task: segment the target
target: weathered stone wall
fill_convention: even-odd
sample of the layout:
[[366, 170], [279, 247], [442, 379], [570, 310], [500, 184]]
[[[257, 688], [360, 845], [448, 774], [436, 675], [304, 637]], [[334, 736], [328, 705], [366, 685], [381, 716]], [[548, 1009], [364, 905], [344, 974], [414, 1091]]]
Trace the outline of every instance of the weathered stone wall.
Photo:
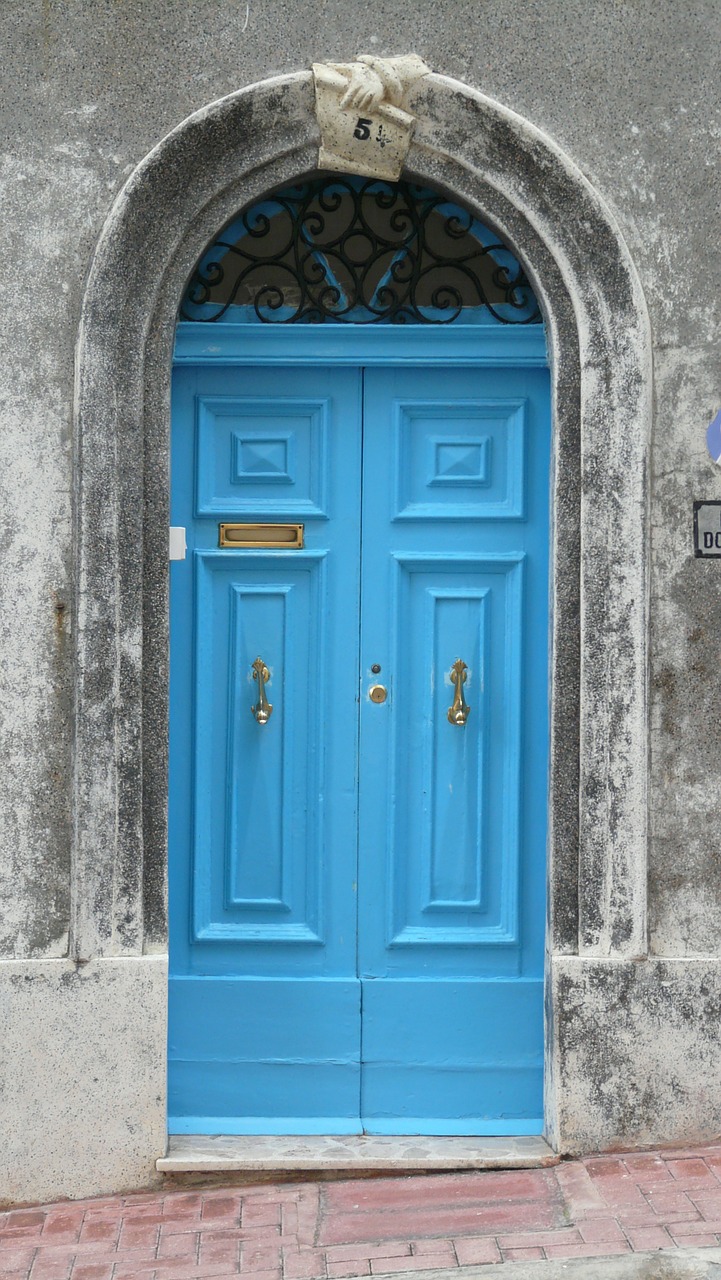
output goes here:
[[[651, 819], [649, 911], [651, 953], [674, 964], [639, 963], [635, 979], [627, 968], [580, 973], [572, 958], [557, 971], [558, 1006], [574, 1012], [555, 1067], [564, 1097], [555, 1123], [569, 1145], [699, 1135], [718, 1120], [719, 1095], [703, 1085], [712, 1066], [721, 947], [721, 883], [715, 813], [721, 767], [714, 746], [721, 705], [716, 676], [721, 562], [694, 562], [690, 536], [692, 498], [721, 498], [721, 475], [705, 452], [704, 427], [721, 400], [719, 240], [721, 103], [715, 91], [721, 12], [714, 0], [679, 7], [665, 0], [625, 6], [616, 0], [477, 3], [449, 0], [414, 5], [392, 0], [374, 14], [349, 3], [251, 1], [124, 0], [124, 4], [7, 0], [3, 7], [2, 309], [8, 337], [0, 377], [0, 512], [0, 755], [4, 799], [0, 813], [0, 996], [6, 1076], [33, 1055], [32, 1020], [51, 1024], [56, 1041], [83, 1041], [87, 1072], [67, 1078], [68, 1105], [38, 1111], [32, 1096], [56, 1087], [57, 1076], [40, 1045], [34, 1054], [49, 1064], [26, 1074], [32, 1084], [12, 1102], [28, 1109], [16, 1135], [24, 1141], [29, 1123], [61, 1123], [56, 1156], [43, 1176], [31, 1165], [21, 1188], [9, 1173], [0, 1193], [27, 1199], [148, 1181], [162, 1130], [162, 1067], [155, 1063], [134, 1112], [148, 1143], [124, 1142], [129, 1096], [121, 1090], [105, 1112], [111, 1164], [105, 1177], [95, 1156], [62, 1170], [63, 1135], [82, 1113], [76, 1099], [81, 1086], [92, 1100], [86, 1115], [101, 1114], [103, 1055], [94, 1028], [102, 1002], [68, 983], [68, 935], [71, 917], [72, 634], [73, 356], [88, 265], [113, 200], [142, 157], [188, 114], [246, 84], [359, 52], [418, 52], [433, 69], [484, 91], [550, 135], [582, 170], [614, 214], [637, 268], [651, 317], [655, 366], [655, 413], [651, 460]], [[141, 1020], [122, 1013], [134, 1004], [127, 987], [107, 1036], [121, 1038], [130, 1063], [149, 1053]], [[607, 1043], [601, 1030], [607, 1009], [633, 1008], [644, 1030]], [[78, 970], [78, 982], [99, 984], [106, 963], [108, 1000], [126, 978], [125, 962], [110, 960]], [[162, 962], [152, 959], [146, 1005], [162, 1035]], [[667, 1032], [663, 1065], [648, 1052], [649, 1086], [642, 1090], [643, 1054], [656, 1024]], [[120, 931], [107, 945], [110, 957], [129, 950]], [[655, 1024], [650, 1011], [657, 990], [666, 1014]], [[48, 1023], [48, 983], [58, 988]], [[613, 1083], [631, 1077], [625, 1093]], [[140, 935], [128, 947], [142, 952]]]

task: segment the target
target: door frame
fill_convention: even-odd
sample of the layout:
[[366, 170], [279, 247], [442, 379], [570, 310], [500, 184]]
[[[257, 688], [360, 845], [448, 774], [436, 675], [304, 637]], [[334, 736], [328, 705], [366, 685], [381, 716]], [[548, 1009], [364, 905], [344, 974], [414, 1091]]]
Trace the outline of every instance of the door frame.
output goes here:
[[418, 365], [479, 367], [548, 367], [549, 361], [544, 325], [489, 325], [453, 323], [446, 325], [323, 325], [321, 340], [318, 325], [285, 325], [243, 324], [221, 321], [216, 323], [184, 322], [176, 330], [173, 365], [256, 367], [263, 365], [304, 366], [308, 364], [358, 366], [396, 366]]
[[[652, 398], [650, 326], [640, 284], [620, 230], [599, 196], [567, 155], [529, 122], [466, 85], [431, 73], [413, 91], [417, 123], [405, 175], [445, 190], [495, 229], [518, 255], [544, 310], [551, 352], [554, 458], [554, 522], [552, 532], [552, 679], [549, 868], [547, 1137], [563, 1151], [604, 1136], [609, 1124], [604, 1098], [574, 1092], [591, 1068], [574, 1028], [589, 984], [610, 963], [630, 972], [646, 951], [647, 771], [646, 694], [647, 594], [647, 458]], [[165, 986], [160, 958], [166, 953], [167, 649], [167, 535], [169, 380], [177, 307], [194, 264], [222, 225], [264, 192], [317, 170], [318, 142], [311, 72], [304, 71], [249, 86], [188, 117], [138, 165], [107, 218], [89, 272], [77, 347], [74, 637], [76, 648], [71, 955], [78, 961], [123, 956], [138, 962], [126, 980], [142, 982], [149, 1021], [126, 1050], [127, 1061], [147, 1061], [149, 1022], [154, 1019], [153, 1091], [160, 1115], [164, 1098]]]

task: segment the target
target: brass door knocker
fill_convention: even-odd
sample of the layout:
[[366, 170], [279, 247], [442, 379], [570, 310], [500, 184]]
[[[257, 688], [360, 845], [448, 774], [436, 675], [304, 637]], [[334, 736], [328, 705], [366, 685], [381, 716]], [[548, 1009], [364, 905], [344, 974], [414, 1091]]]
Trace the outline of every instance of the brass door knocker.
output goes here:
[[463, 687], [467, 679], [467, 665], [459, 658], [453, 665], [449, 674], [451, 682], [456, 687], [452, 706], [448, 708], [447, 716], [450, 723], [460, 727], [465, 726], [471, 709], [465, 701]]
[[251, 707], [252, 713], [259, 725], [266, 725], [274, 708], [268, 701], [266, 696], [265, 685], [270, 679], [270, 673], [262, 659], [258, 657], [252, 664], [253, 679], [258, 681], [259, 687], [257, 704]]

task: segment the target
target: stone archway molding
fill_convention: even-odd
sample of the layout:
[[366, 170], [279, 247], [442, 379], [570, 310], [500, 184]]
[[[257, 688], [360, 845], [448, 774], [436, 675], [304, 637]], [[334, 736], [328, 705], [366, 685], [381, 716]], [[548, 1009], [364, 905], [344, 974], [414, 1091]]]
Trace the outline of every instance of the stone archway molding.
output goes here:
[[[444, 188], [498, 229], [522, 259], [546, 314], [554, 385], [555, 481], [549, 950], [558, 957], [627, 961], [646, 952], [647, 754], [646, 709], [647, 558], [646, 466], [652, 389], [649, 321], [638, 278], [615, 220], [572, 160], [529, 122], [470, 87], [434, 73], [416, 83], [409, 99], [416, 124], [405, 172]], [[167, 729], [167, 571], [169, 374], [177, 308], [185, 281], [208, 241], [239, 209], [269, 189], [316, 169], [319, 143], [311, 72], [305, 71], [247, 87], [194, 113], [159, 143], [132, 174], [107, 218], [89, 273], [77, 348], [76, 520], [77, 586], [75, 625], [77, 661], [74, 790], [73, 954], [77, 961], [165, 951], [165, 834]]]

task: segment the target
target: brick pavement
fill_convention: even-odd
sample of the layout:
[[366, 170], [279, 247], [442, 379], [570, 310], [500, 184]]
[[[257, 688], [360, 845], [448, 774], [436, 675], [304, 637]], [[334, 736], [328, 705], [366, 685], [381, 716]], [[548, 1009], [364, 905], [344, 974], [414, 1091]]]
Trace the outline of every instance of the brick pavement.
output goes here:
[[567, 1162], [550, 1169], [449, 1174], [317, 1183], [234, 1186], [219, 1190], [172, 1190], [60, 1203], [0, 1213], [0, 1280], [197, 1280], [248, 1275], [251, 1280], [319, 1280], [523, 1260], [585, 1257], [662, 1249], [715, 1246], [721, 1243], [721, 1144], [694, 1150], [596, 1157]]

